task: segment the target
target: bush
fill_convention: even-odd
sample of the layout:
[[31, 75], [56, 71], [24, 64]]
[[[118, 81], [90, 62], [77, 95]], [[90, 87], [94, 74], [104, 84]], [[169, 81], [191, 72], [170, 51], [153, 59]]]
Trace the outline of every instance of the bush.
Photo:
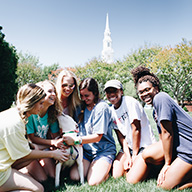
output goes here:
[[1, 32], [2, 27], [0, 27], [0, 64], [1, 68], [0, 75], [0, 88], [1, 92], [0, 99], [1, 97], [0, 104], [0, 111], [2, 111], [9, 108], [12, 104], [14, 100], [15, 94], [17, 91], [17, 85], [16, 80], [15, 82], [17, 76], [16, 75], [17, 61], [18, 59], [17, 58], [16, 51], [14, 47], [9, 45], [4, 39], [5, 35]]

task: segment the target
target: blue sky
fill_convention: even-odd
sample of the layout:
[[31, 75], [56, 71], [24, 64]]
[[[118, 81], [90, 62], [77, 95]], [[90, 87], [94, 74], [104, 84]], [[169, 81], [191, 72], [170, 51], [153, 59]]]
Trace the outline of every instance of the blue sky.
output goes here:
[[192, 40], [192, 0], [0, 0], [1, 9], [0, 14], [0, 24], [3, 28], [2, 32], [6, 35], [5, 40], [16, 47], [17, 51], [21, 51], [39, 57], [40, 62], [44, 65], [49, 65], [57, 62], [62, 68], [72, 66], [83, 65], [95, 57], [97, 58], [101, 56], [103, 38], [104, 34], [106, 18], [106, 14], [109, 13], [109, 24], [111, 32], [112, 42], [112, 46], [114, 50], [114, 57], [121, 60], [129, 53], [136, 49], [143, 47], [146, 43], [149, 45], [174, 46], [180, 42], [185, 37], [188, 41]]

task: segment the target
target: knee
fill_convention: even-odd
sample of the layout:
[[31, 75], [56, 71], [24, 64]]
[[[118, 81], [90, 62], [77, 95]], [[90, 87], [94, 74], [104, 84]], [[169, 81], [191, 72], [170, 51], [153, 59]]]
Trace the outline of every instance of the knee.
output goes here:
[[88, 183], [89, 186], [93, 186], [97, 184], [96, 183], [92, 181], [89, 180]]
[[115, 179], [119, 178], [120, 177], [124, 175], [119, 172], [113, 171], [112, 173], [112, 177]]
[[112, 174], [113, 178], [116, 178], [114, 179], [121, 177], [123, 174], [124, 169], [123, 168], [120, 164], [119, 161], [115, 160], [113, 164], [112, 170]]
[[128, 173], [126, 176], [127, 183], [128, 182], [130, 184], [135, 184], [139, 182], [139, 180], [137, 180], [133, 177], [130, 177]]
[[95, 186], [101, 183], [99, 182], [98, 182], [93, 179], [88, 179], [88, 185], [91, 186]]
[[79, 181], [80, 179], [80, 177], [77, 171], [75, 171], [71, 170], [70, 173], [70, 179], [74, 181]]
[[107, 180], [109, 176], [109, 174], [105, 175], [104, 177], [100, 176], [102, 177], [94, 177], [93, 174], [90, 178], [89, 175], [87, 179], [88, 185], [92, 186], [96, 186]]
[[167, 183], [167, 184], [164, 182], [161, 184], [157, 186], [165, 190], [170, 190], [174, 188], [174, 186], [171, 186], [171, 185]]
[[[171, 175], [167, 176], [169, 175], [166, 175], [166, 172], [165, 174], [164, 178], [165, 177], [163, 181], [159, 182], [158, 182], [157, 186], [160, 188], [164, 189], [165, 190], [170, 190], [174, 188], [175, 186], [179, 184], [180, 183], [174, 182], [178, 180], [176, 179], [175, 177], [173, 181], [172, 179], [170, 180], [169, 176]], [[173, 175], [173, 174], [174, 173], [170, 174]], [[167, 177], [168, 179], [165, 178]]]

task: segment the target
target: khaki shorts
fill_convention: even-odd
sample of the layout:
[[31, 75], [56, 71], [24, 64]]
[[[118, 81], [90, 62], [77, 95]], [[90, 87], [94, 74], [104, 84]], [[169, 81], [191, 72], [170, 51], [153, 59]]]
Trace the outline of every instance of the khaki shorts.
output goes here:
[[0, 171], [0, 186], [1, 186], [7, 181], [11, 174], [11, 170], [12, 172], [11, 168], [12, 167], [8, 168], [8, 169], [4, 171]]

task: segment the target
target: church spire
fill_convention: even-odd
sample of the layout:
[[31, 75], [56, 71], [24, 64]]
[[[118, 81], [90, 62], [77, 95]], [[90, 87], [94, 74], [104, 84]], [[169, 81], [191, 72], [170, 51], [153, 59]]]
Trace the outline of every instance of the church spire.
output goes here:
[[110, 33], [109, 25], [108, 12], [107, 14], [106, 21], [106, 25], [105, 32], [106, 32]]
[[108, 14], [107, 12], [106, 21], [106, 25], [104, 35], [103, 43], [102, 58], [103, 61], [109, 64], [113, 63], [113, 54], [114, 52], [112, 48], [112, 44], [111, 33], [109, 27], [109, 23]]

